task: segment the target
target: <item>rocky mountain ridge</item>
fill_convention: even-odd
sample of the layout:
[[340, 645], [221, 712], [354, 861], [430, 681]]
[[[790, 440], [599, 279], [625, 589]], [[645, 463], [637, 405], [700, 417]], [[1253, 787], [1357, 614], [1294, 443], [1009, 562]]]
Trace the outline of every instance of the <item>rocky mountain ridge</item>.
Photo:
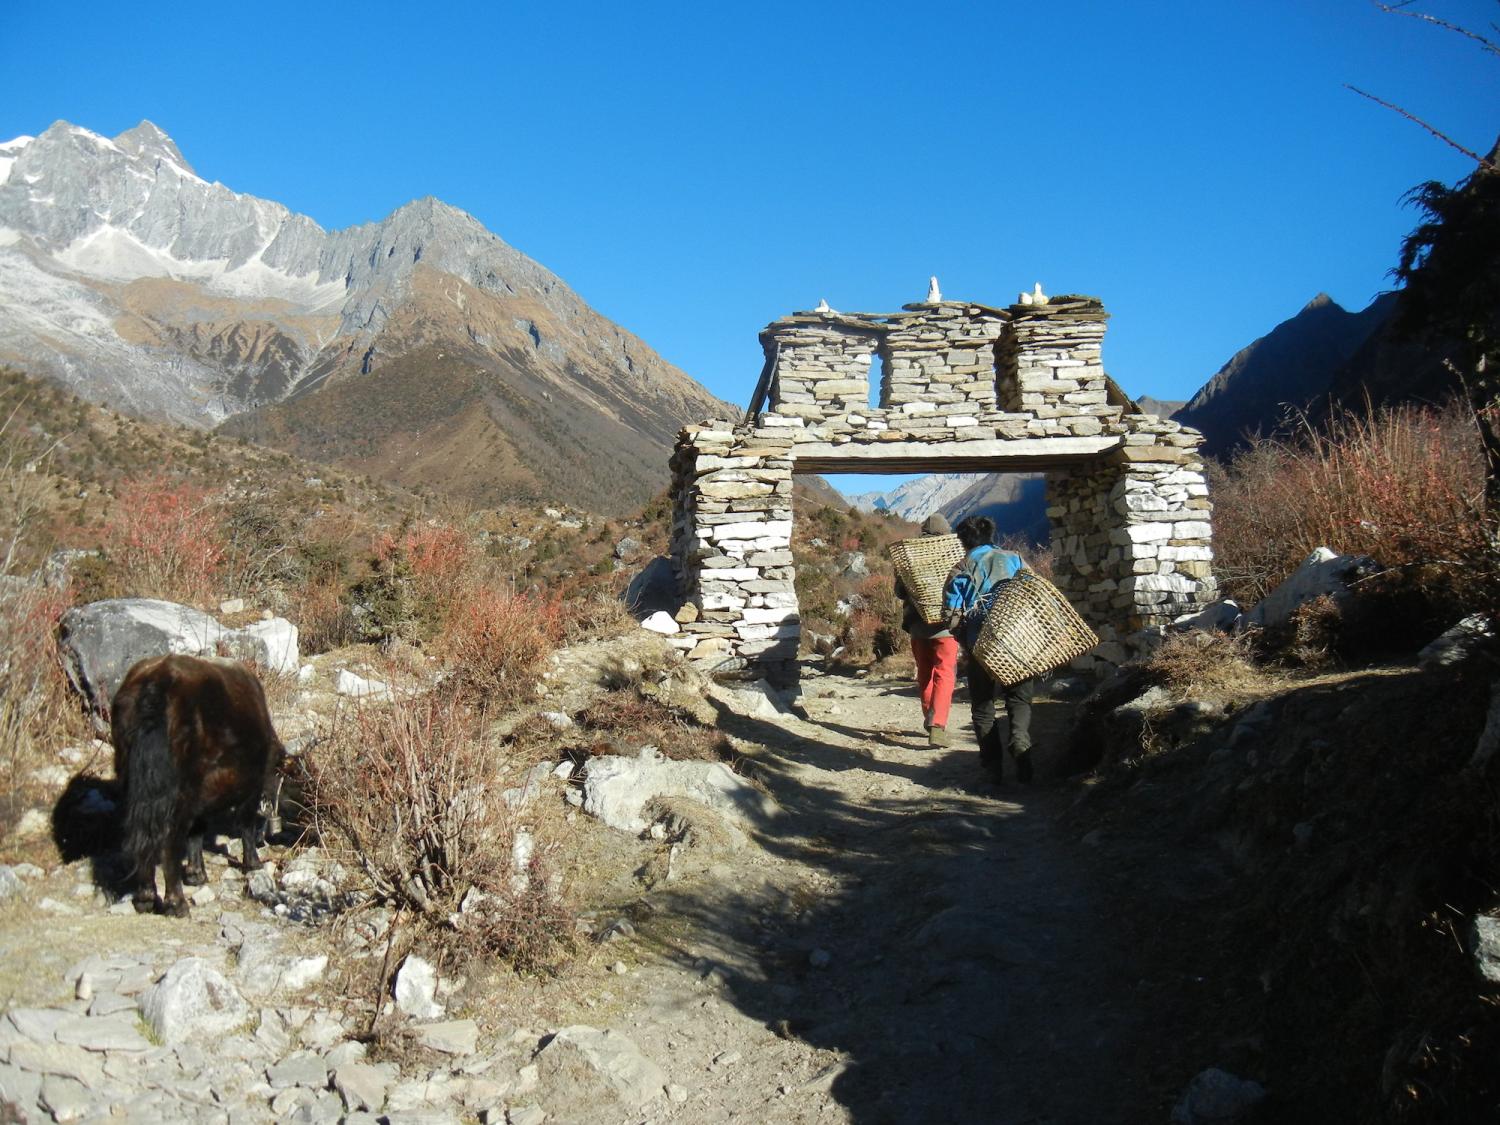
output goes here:
[[995, 520], [999, 535], [1024, 534], [1036, 542], [1044, 541], [1047, 534], [1045, 514], [1045, 481], [1037, 474], [939, 473], [909, 480], [888, 491], [875, 491], [847, 496], [850, 505], [865, 511], [887, 511], [903, 519], [919, 524], [933, 513], [941, 513], [953, 523], [969, 515], [986, 515]]
[[[406, 204], [378, 222], [327, 232], [309, 217], [199, 177], [170, 137], [148, 121], [111, 139], [60, 121], [41, 134], [0, 144], [0, 359], [142, 417], [210, 426], [237, 418], [237, 433], [409, 484], [456, 488], [469, 497], [540, 496], [608, 508], [637, 503], [666, 482], [666, 450], [682, 422], [736, 413], [633, 335], [596, 312], [562, 280], [491, 233], [477, 219], [431, 197]], [[414, 381], [420, 383], [422, 426], [407, 424]], [[307, 405], [340, 387], [337, 404]]]
[[1396, 294], [1384, 293], [1363, 310], [1352, 314], [1321, 292], [1294, 315], [1234, 354], [1172, 418], [1205, 433], [1204, 451], [1219, 456], [1238, 448], [1247, 433], [1272, 433], [1284, 425], [1289, 412], [1315, 410], [1328, 395], [1337, 374], [1391, 316]]

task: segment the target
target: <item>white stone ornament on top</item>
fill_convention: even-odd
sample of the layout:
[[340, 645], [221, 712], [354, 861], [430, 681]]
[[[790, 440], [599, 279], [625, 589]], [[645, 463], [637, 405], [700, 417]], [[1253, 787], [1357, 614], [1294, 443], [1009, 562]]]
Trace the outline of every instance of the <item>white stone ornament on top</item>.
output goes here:
[[820, 299], [819, 303], [814, 311], [821, 314], [831, 314], [835, 312], [829, 305], [826, 299]]
[[924, 303], [940, 303], [943, 299], [936, 276], [931, 276], [929, 280], [929, 289]]

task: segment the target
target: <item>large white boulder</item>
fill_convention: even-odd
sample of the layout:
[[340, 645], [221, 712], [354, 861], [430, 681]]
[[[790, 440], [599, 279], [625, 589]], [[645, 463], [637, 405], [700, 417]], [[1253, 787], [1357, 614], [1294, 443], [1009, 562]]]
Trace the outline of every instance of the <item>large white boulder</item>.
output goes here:
[[651, 747], [643, 747], [636, 758], [608, 755], [591, 757], [585, 767], [584, 810], [614, 828], [637, 835], [648, 827], [642, 810], [656, 797], [680, 797], [702, 804], [731, 820], [753, 827], [773, 814], [775, 806], [771, 799], [721, 762], [671, 761]]
[[69, 610], [61, 620], [61, 651], [71, 681], [102, 715], [130, 667], [144, 658], [173, 654], [212, 657], [221, 653], [253, 661], [269, 672], [292, 675], [298, 671], [297, 628], [282, 618], [271, 618], [240, 629], [226, 629], [211, 615], [184, 605], [156, 599], [126, 598], [94, 602]]
[[238, 1028], [248, 1020], [251, 1008], [234, 986], [204, 960], [190, 957], [175, 962], [155, 985], [143, 995], [141, 1002], [142, 1017], [162, 1043], [173, 1044], [191, 1039], [200, 1043], [206, 1037], [223, 1035]]
[[1248, 627], [1273, 628], [1284, 624], [1300, 606], [1323, 595], [1330, 595], [1340, 601], [1349, 596], [1351, 583], [1356, 579], [1377, 569], [1377, 564], [1366, 555], [1339, 555], [1326, 547], [1319, 547], [1313, 551], [1291, 575], [1244, 616], [1243, 624]]
[[100, 601], [73, 608], [61, 620], [61, 651], [71, 681], [101, 714], [105, 711], [129, 668], [143, 658], [171, 654], [213, 656], [226, 631], [212, 616], [186, 606], [156, 599], [128, 598]]
[[250, 660], [271, 673], [288, 676], [297, 674], [300, 668], [298, 628], [286, 619], [273, 617], [238, 629], [226, 631], [224, 640], [230, 652], [237, 657]]

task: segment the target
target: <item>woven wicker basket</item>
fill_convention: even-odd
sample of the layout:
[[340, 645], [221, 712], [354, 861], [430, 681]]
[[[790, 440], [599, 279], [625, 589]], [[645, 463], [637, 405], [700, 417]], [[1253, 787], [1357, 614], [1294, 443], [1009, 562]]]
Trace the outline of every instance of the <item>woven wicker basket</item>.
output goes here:
[[942, 622], [946, 616], [943, 609], [942, 594], [946, 580], [953, 567], [965, 557], [964, 548], [956, 535], [940, 535], [915, 538], [896, 542], [887, 549], [897, 575], [926, 623], [932, 625]]
[[1050, 671], [1091, 649], [1100, 640], [1058, 589], [1032, 570], [1021, 570], [1014, 578], [999, 585], [974, 649], [974, 655], [997, 682], [1008, 686]]

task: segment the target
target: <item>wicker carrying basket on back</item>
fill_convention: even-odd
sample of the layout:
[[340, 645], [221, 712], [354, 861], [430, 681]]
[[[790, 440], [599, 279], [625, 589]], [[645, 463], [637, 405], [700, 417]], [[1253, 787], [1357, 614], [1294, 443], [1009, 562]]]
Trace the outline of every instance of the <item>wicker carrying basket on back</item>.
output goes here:
[[897, 575], [926, 624], [934, 625], [945, 620], [942, 595], [946, 580], [953, 567], [965, 558], [965, 551], [958, 537], [952, 534], [914, 538], [896, 542], [887, 549]]
[[1024, 570], [999, 585], [974, 649], [974, 656], [998, 682], [1008, 686], [1055, 669], [1091, 649], [1100, 640], [1059, 590], [1034, 571]]

